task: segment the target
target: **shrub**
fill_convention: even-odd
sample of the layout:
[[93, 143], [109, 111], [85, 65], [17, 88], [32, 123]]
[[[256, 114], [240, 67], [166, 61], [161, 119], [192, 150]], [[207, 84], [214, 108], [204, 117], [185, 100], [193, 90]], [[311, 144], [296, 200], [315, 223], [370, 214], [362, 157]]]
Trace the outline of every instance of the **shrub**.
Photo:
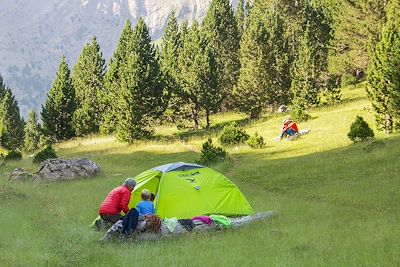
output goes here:
[[290, 115], [293, 121], [301, 122], [306, 121], [307, 121], [313, 117], [304, 111], [305, 110], [299, 109], [294, 109], [291, 113], [291, 115]]
[[364, 141], [375, 136], [372, 130], [362, 117], [358, 116], [357, 116], [355, 121], [352, 124], [350, 128], [350, 132], [347, 134], [350, 140], [354, 142]]
[[265, 146], [265, 142], [263, 137], [258, 135], [257, 131], [255, 134], [248, 139], [246, 143], [252, 148], [263, 148]]
[[39, 144], [39, 148], [44, 148], [48, 146], [53, 146], [51, 145], [55, 143], [55, 141], [52, 137], [43, 135], [40, 136]]
[[240, 144], [245, 142], [249, 139], [249, 135], [243, 130], [238, 127], [236, 123], [231, 123], [233, 124], [226, 125], [218, 139], [219, 143], [222, 145], [227, 146]]
[[47, 159], [53, 158], [57, 158], [55, 151], [52, 146], [47, 146], [47, 147], [43, 149], [36, 154], [35, 155], [33, 159], [34, 164], [35, 163], [39, 163]]
[[346, 73], [342, 75], [341, 82], [341, 86], [356, 85], [356, 84], [360, 82], [359, 81], [356, 77], [350, 74]]
[[197, 163], [202, 165], [206, 165], [207, 166], [225, 160], [228, 154], [222, 147], [214, 147], [211, 139], [208, 139], [204, 144], [203, 142], [200, 159]]
[[22, 155], [19, 151], [13, 150], [12, 149], [9, 153], [2, 158], [5, 160], [21, 160], [22, 156]]

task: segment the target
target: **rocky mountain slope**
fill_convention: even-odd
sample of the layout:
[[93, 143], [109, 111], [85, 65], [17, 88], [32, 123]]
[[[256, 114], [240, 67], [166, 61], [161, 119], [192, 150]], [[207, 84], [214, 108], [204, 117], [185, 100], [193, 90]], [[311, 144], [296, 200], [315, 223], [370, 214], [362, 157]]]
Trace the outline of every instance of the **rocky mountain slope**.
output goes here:
[[[61, 55], [65, 54], [71, 69], [75, 63], [84, 45], [96, 35], [104, 56], [107, 62], [115, 49], [122, 29], [128, 18], [134, 26], [139, 17], [143, 16], [149, 28], [153, 39], [157, 39], [161, 37], [171, 11], [175, 10], [179, 22], [185, 19], [190, 22], [196, 19], [201, 20], [206, 14], [210, 0], [34, 0], [0, 0], [0, 72], [8, 86], [12, 89], [18, 100], [23, 115], [27, 114], [29, 107], [40, 111], [40, 104], [44, 103], [48, 91], [55, 76]], [[233, 6], [238, 1], [233, 1]]]

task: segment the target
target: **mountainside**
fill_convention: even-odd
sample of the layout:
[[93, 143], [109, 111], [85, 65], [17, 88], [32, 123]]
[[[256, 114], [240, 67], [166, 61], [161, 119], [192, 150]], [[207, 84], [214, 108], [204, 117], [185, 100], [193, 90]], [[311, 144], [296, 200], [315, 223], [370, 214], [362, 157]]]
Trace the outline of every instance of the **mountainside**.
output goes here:
[[[122, 29], [128, 18], [134, 26], [139, 17], [143, 17], [149, 27], [153, 40], [161, 37], [170, 12], [174, 9], [179, 21], [186, 19], [190, 22], [196, 19], [201, 20], [206, 14], [210, 0], [52, 0], [1, 0], [0, 5], [0, 55], [0, 73], [17, 98], [23, 115], [26, 115], [29, 108], [39, 109], [44, 100], [54, 78], [61, 57], [64, 53], [71, 69], [76, 62], [84, 44], [88, 42], [96, 35], [105, 59], [108, 60], [115, 49]], [[231, 1], [235, 5], [237, 0]]]

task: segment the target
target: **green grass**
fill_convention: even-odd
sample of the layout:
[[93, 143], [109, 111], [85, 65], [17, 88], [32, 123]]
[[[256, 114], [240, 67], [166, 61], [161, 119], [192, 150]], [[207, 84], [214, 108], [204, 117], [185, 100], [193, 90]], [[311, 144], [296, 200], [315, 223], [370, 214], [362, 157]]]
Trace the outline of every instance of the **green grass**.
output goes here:
[[[99, 177], [68, 182], [46, 184], [8, 181], [8, 176], [14, 167], [24, 167], [33, 172], [38, 168], [29, 158], [0, 165], [0, 266], [137, 266], [141, 265], [162, 266], [394, 266], [400, 265], [398, 253], [400, 249], [399, 173], [400, 135], [387, 136], [375, 130], [376, 140], [353, 145], [347, 137], [350, 125], [359, 114], [373, 127], [373, 114], [362, 87], [347, 87], [343, 93], [344, 103], [335, 107], [321, 107], [308, 111], [314, 118], [306, 123], [299, 123], [299, 127], [312, 129], [309, 134], [294, 142], [275, 142], [271, 139], [278, 135], [281, 122], [285, 115], [274, 115], [259, 121], [247, 121], [243, 115], [232, 113], [220, 114], [212, 118], [212, 127], [211, 131], [187, 132], [179, 131], [170, 126], [160, 127], [157, 132], [158, 136], [154, 141], [137, 143], [129, 145], [117, 142], [111, 137], [79, 139], [57, 145], [56, 149], [59, 156], [71, 158], [86, 157], [93, 160], [102, 167], [103, 173]], [[123, 179], [155, 166], [175, 161], [193, 161], [198, 159], [202, 143], [209, 135], [215, 140], [224, 124], [237, 120], [250, 133], [257, 132], [265, 138], [267, 145], [264, 149], [253, 150], [245, 146], [229, 148], [231, 159], [214, 167], [232, 179], [241, 189], [256, 211], [276, 210], [277, 214], [274, 218], [252, 224], [239, 230], [202, 234], [192, 234], [176, 238], [152, 242], [117, 243], [101, 244], [97, 241], [103, 234], [87, 228], [96, 215], [98, 206], [110, 189], [121, 183]]]

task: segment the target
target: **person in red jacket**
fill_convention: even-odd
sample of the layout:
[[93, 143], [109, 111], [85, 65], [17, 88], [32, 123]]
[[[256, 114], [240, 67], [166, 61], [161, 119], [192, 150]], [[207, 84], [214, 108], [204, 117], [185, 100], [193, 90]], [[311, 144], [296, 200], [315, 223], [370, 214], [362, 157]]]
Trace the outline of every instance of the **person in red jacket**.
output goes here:
[[296, 136], [299, 132], [298, 128], [296, 123], [294, 122], [289, 118], [288, 118], [283, 121], [283, 126], [279, 137], [280, 137], [281, 140], [284, 136], [287, 136], [288, 138], [292, 138]]
[[117, 187], [110, 192], [100, 206], [99, 210], [99, 214], [102, 219], [108, 222], [115, 223], [122, 218], [121, 211], [122, 211], [126, 214], [128, 213], [129, 209], [128, 205], [131, 197], [131, 193], [136, 185], [136, 181], [132, 178], [127, 178], [124, 182], [122, 186]]

